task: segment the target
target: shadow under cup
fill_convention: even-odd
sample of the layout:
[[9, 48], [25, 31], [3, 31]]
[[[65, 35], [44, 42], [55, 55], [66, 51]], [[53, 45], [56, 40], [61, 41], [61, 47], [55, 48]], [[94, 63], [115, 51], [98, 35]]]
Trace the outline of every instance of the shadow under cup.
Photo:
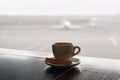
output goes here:
[[[60, 60], [70, 60], [73, 56], [78, 54], [80, 51], [81, 50], [79, 46], [73, 46], [73, 44], [71, 43], [65, 43], [67, 42], [63, 43], [65, 42], [59, 42], [61, 43], [56, 43], [52, 44], [52, 48], [53, 54], [55, 58], [55, 59]], [[78, 49], [76, 53], [75, 50], [77, 49]]]

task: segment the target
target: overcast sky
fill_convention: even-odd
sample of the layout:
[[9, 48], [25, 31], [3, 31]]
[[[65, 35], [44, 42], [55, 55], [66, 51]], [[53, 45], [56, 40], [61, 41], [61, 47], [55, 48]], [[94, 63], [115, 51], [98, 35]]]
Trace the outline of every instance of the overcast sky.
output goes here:
[[120, 14], [120, 0], [0, 0], [0, 15], [115, 15]]

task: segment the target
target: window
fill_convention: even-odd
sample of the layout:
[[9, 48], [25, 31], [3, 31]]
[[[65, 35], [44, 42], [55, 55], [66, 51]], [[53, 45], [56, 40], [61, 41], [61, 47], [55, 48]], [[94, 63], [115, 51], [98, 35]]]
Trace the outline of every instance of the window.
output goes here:
[[55, 42], [64, 41], [71, 42], [76, 45], [79, 45], [82, 49], [80, 55], [97, 57], [110, 58], [120, 59], [119, 52], [120, 54], [120, 40], [119, 36], [120, 32], [120, 4], [119, 0], [0, 0], [0, 48], [16, 49], [21, 50], [26, 50], [42, 52], [52, 52], [51, 49], [51, 44]]

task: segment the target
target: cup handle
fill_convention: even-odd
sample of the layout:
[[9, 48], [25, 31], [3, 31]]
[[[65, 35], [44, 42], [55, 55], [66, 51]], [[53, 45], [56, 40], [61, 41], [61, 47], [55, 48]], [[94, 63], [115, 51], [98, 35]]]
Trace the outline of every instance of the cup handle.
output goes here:
[[[78, 54], [81, 50], [82, 49], [78, 46], [74, 46], [73, 48], [73, 52], [72, 56], [74, 56]], [[76, 53], [75, 50], [78, 49], [78, 51]], [[75, 53], [74, 54], [74, 52], [75, 52]]]

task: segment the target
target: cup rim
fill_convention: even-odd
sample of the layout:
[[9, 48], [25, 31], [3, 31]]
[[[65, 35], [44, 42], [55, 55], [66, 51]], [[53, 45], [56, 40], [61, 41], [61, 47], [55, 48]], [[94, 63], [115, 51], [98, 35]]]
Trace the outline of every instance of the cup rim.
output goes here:
[[53, 43], [52, 45], [59, 46], [69, 46], [73, 44], [69, 42], [55, 42], [57, 43]]

